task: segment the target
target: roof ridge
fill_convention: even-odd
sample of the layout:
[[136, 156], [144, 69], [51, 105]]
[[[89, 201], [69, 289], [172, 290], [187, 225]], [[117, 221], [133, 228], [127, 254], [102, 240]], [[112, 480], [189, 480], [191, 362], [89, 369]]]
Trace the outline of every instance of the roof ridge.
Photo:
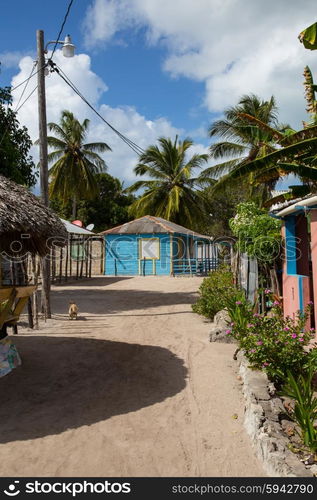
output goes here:
[[[154, 220], [154, 222], [155, 222], [160, 226], [164, 228], [162, 229], [168, 230], [166, 231], [171, 232], [171, 228], [166, 225], [160, 221], [159, 221], [157, 217], [153, 216], [151, 216], [149, 215], [150, 220]], [[165, 222], [169, 222], [171, 221], [167, 221]], [[163, 220], [165, 220], [164, 218]]]
[[97, 234], [104, 234], [114, 229], [117, 229], [129, 224], [130, 224], [145, 217], [150, 217], [148, 216], [143, 216], [132, 220], [113, 227], [99, 233]]

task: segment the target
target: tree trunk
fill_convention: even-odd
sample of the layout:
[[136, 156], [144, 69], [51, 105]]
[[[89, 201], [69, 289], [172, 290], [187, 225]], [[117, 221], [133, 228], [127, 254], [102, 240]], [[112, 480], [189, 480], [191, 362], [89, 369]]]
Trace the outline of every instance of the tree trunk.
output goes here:
[[77, 209], [77, 200], [76, 196], [74, 196], [72, 202], [72, 217], [74, 221], [76, 219]]

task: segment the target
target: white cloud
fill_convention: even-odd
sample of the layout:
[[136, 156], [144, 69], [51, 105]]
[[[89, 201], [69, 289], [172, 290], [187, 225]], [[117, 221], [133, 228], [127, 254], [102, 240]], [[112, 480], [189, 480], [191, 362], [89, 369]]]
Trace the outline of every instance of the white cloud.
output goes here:
[[146, 0], [95, 0], [93, 5], [89, 8], [85, 22], [86, 43], [91, 47], [112, 41], [116, 34], [124, 35], [124, 30], [128, 28], [145, 28], [147, 41], [151, 44], [163, 44], [166, 48], [166, 57], [162, 68], [174, 77], [185, 77], [205, 82], [205, 104], [210, 112], [220, 112], [226, 107], [235, 104], [240, 96], [247, 93], [257, 93], [263, 98], [268, 98], [274, 93], [279, 104], [281, 121], [288, 122], [295, 127], [301, 127], [301, 120], [305, 118], [305, 104], [303, 96], [302, 77], [303, 68], [308, 63], [313, 71], [317, 72], [316, 53], [305, 50], [297, 38], [300, 31], [315, 21], [316, 13], [316, 0], [306, 0], [304, 6], [296, 0], [267, 0], [263, 2], [251, 0]]
[[[144, 149], [157, 141], [158, 137], [163, 136], [173, 137], [177, 134], [181, 136], [186, 135], [183, 130], [177, 129], [165, 118], [150, 120], [141, 114], [133, 107], [123, 106], [115, 108], [100, 103], [101, 96], [107, 90], [107, 86], [91, 69], [90, 57], [85, 54], [76, 55], [73, 59], [65, 59], [58, 50], [54, 58], [57, 64], [105, 119], [124, 135]], [[128, 184], [135, 180], [133, 169], [137, 161], [137, 155], [108, 127], [87, 106], [66, 84], [56, 73], [51, 73], [46, 79], [46, 89], [47, 121], [58, 122], [63, 108], [71, 111], [81, 120], [87, 118], [91, 120], [87, 142], [104, 141], [112, 148], [112, 152], [105, 153], [104, 158], [109, 168], [109, 173], [120, 178]], [[27, 127], [33, 141], [38, 138], [37, 92], [36, 91], [18, 112], [19, 122]], [[29, 76], [33, 63], [31, 57], [26, 57], [21, 60], [19, 65], [20, 71], [12, 80], [12, 86], [16, 86]], [[30, 81], [23, 99], [27, 96], [36, 85], [36, 75]], [[17, 105], [23, 86], [13, 93], [13, 106]], [[38, 158], [37, 147], [34, 146], [32, 151], [36, 162]], [[199, 149], [200, 145], [195, 146]]]
[[13, 68], [18, 67], [19, 62], [26, 54], [19, 51], [6, 51], [8, 52], [4, 52], [0, 53], [0, 62], [4, 69]]

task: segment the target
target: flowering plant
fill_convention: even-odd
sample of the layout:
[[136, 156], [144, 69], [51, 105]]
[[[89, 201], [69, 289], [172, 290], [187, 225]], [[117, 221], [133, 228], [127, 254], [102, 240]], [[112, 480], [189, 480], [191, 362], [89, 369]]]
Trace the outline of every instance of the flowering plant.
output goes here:
[[300, 373], [307, 357], [307, 353], [304, 348], [311, 341], [311, 337], [315, 335], [313, 331], [305, 331], [305, 326], [310, 310], [309, 305], [304, 313], [298, 312], [295, 320], [289, 317], [283, 318], [281, 307], [277, 304], [273, 306], [274, 317], [270, 317], [257, 314], [249, 315], [248, 313], [247, 326], [241, 329], [238, 325], [233, 324], [230, 334], [238, 340], [240, 348], [243, 350], [252, 367], [258, 369], [263, 369], [267, 372], [270, 379], [277, 382], [282, 382], [289, 370], [294, 374]]

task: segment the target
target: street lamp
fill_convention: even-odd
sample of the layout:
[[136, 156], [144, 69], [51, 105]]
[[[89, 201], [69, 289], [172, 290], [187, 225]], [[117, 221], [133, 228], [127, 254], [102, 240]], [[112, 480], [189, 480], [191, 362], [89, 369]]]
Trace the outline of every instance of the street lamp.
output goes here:
[[67, 35], [64, 41], [58, 41], [60, 40], [54, 41], [50, 41], [46, 44], [45, 48], [45, 52], [47, 55], [48, 51], [47, 48], [49, 44], [61, 44], [63, 45], [62, 50], [64, 58], [65, 57], [73, 57], [74, 55], [75, 50], [75, 46], [76, 45], [72, 44], [70, 35]]
[[[43, 30], [37, 30], [36, 34], [37, 42], [38, 84], [38, 105], [39, 127], [39, 152], [40, 174], [40, 179], [41, 197], [42, 201], [45, 206], [49, 206], [48, 183], [48, 165], [47, 128], [46, 107], [45, 84], [45, 54], [47, 54], [47, 48], [50, 43], [63, 44], [63, 55], [66, 57], [73, 57], [75, 47], [72, 43], [69, 35], [66, 36], [64, 41], [49, 41], [44, 48], [44, 34]], [[46, 318], [51, 318], [50, 297], [50, 261], [46, 258], [42, 258], [42, 305], [43, 303]]]

